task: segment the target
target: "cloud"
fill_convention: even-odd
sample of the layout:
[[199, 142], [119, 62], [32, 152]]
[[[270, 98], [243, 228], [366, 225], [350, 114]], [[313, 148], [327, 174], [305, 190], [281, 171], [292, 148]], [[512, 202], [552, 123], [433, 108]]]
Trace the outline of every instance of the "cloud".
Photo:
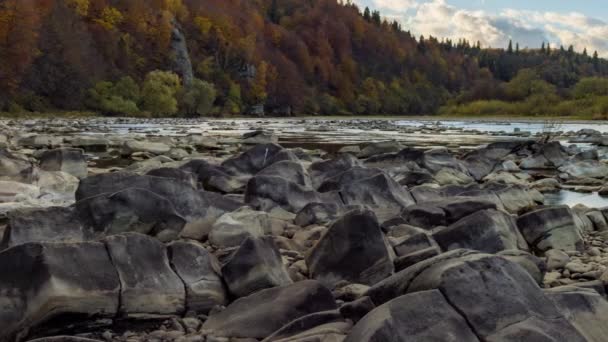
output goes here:
[[596, 49], [600, 55], [608, 57], [608, 23], [576, 12], [566, 13], [532, 11], [517, 9], [506, 9], [496, 13], [469, 10], [458, 8], [450, 4], [445, 0], [418, 1], [410, 0], [368, 0], [367, 3], [381, 10], [384, 15], [400, 20], [405, 28], [416, 35], [432, 36], [440, 38], [448, 38], [454, 41], [464, 38], [472, 42], [480, 41], [484, 47], [506, 47], [510, 40], [519, 43], [521, 47], [538, 48], [543, 42], [547, 42], [554, 46], [562, 45], [566, 46], [573, 45], [578, 52], [586, 48], [590, 54]]

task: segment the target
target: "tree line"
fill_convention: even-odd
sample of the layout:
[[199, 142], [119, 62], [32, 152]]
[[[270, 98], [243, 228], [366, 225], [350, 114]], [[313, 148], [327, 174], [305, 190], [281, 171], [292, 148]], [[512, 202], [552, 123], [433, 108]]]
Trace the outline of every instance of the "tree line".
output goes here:
[[[461, 114], [467, 112], [482, 114], [538, 114], [554, 111], [561, 115], [577, 115], [583, 108], [585, 116], [606, 116], [603, 77], [608, 74], [608, 63], [594, 52], [577, 52], [571, 47], [553, 47], [547, 44], [535, 49], [523, 49], [513, 41], [507, 49], [490, 49], [463, 39], [456, 41], [413, 35], [397, 21], [389, 22], [378, 12], [360, 8], [349, 1], [322, 0], [4, 0], [0, 4], [0, 111], [33, 112], [72, 110], [89, 110], [109, 115], [187, 116], [216, 116], [258, 114], [261, 106], [268, 115], [372, 115]], [[194, 78], [188, 83], [175, 65], [177, 57], [172, 43], [177, 28], [185, 35]], [[576, 88], [593, 87], [592, 96], [579, 97]]]

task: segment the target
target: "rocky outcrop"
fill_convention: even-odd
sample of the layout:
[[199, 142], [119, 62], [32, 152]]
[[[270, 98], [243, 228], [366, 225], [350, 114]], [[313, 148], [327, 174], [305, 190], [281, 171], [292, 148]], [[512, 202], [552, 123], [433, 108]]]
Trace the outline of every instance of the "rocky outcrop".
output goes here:
[[584, 247], [581, 233], [575, 223], [573, 215], [570, 208], [565, 206], [554, 207], [542, 208], [531, 212], [521, 216], [517, 219], [517, 224], [522, 234], [530, 246], [535, 249], [542, 252], [552, 249], [560, 249], [566, 251], [580, 250]]

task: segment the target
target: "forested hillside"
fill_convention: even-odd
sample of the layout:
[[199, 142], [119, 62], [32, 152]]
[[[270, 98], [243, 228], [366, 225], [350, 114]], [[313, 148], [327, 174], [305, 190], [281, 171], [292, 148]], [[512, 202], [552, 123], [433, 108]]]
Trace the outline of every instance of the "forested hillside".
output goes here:
[[608, 114], [608, 82], [600, 77], [608, 74], [608, 63], [592, 51], [577, 53], [570, 47], [543, 46], [533, 50], [520, 49], [515, 41], [508, 49], [486, 49], [473, 42], [440, 41], [432, 37], [415, 37], [397, 23], [384, 21], [380, 14], [335, 0], [1, 0], [0, 5], [0, 111], [20, 112], [27, 111], [88, 110], [113, 115], [187, 116], [260, 114], [264, 111], [267, 115], [336, 114], [533, 114], [585, 115], [599, 117]]

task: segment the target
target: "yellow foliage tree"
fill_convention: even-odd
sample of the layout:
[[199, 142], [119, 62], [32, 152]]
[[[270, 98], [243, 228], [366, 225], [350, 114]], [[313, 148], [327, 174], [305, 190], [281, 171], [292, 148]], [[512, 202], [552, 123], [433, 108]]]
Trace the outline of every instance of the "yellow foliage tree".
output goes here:
[[66, 4], [71, 8], [79, 15], [85, 18], [88, 14], [89, 8], [90, 5], [89, 0], [66, 0]]
[[99, 24], [108, 30], [115, 29], [117, 25], [118, 25], [124, 21], [124, 17], [122, 13], [118, 9], [114, 7], [109, 6], [104, 8], [101, 14], [101, 17], [95, 20]]

